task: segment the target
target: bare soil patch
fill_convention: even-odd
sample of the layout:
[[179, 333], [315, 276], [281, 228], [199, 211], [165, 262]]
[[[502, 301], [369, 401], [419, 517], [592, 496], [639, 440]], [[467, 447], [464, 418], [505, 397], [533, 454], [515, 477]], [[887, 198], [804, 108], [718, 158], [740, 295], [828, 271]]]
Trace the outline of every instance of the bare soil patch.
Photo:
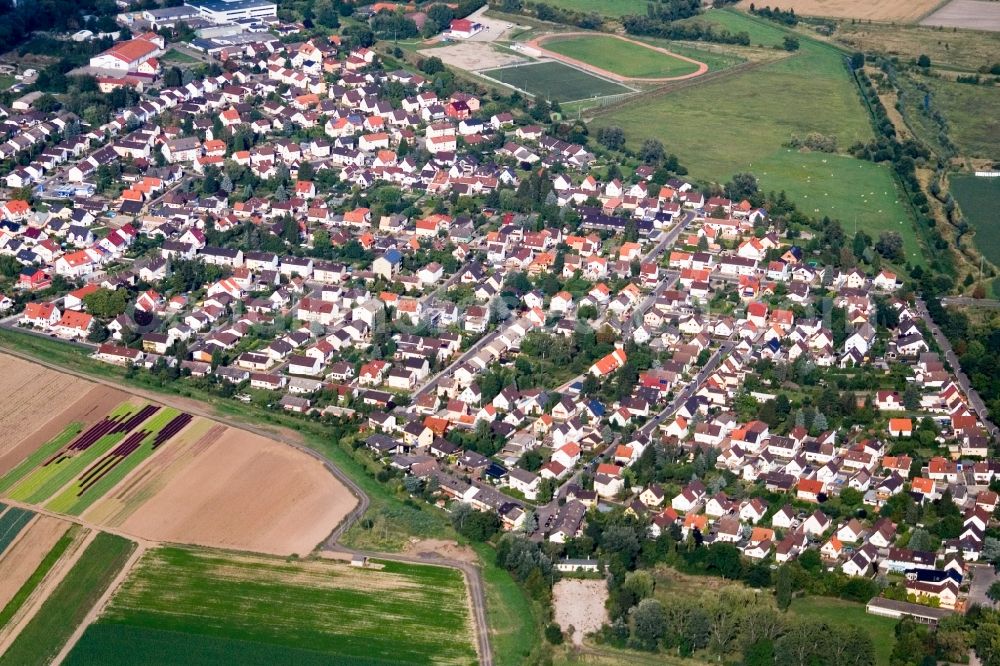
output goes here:
[[92, 385], [84, 380], [47, 369], [12, 356], [0, 354], [0, 404], [5, 405], [0, 415], [0, 432], [5, 433], [0, 446], [0, 454], [30, 435], [56, 413], [81, 397]]
[[478, 563], [478, 557], [472, 549], [466, 546], [462, 546], [453, 540], [431, 539], [414, 539], [407, 542], [402, 554], [425, 559], [441, 558], [470, 563]]
[[475, 71], [495, 68], [514, 64], [526, 61], [526, 57], [496, 49], [489, 42], [462, 42], [447, 46], [420, 50], [420, 54], [429, 57], [435, 56], [440, 58], [444, 63], [467, 71]]
[[[129, 398], [128, 394], [103, 386], [84, 383], [74, 387], [75, 400], [68, 395], [61, 401], [58, 396], [49, 401], [42, 393], [33, 398], [24, 397], [26, 403], [32, 401], [45, 408], [41, 414], [22, 427], [23, 436], [19, 438], [12, 437], [0, 443], [0, 476], [8, 472], [44, 444], [64, 431], [69, 424], [80, 421], [86, 428], [102, 419], [114, 408]], [[12, 403], [0, 402], [6, 406], [1, 412], [8, 419], [8, 408]], [[72, 381], [73, 376], [52, 373]], [[0, 364], [10, 357], [0, 356]], [[48, 372], [39, 366], [34, 366], [43, 372]], [[50, 413], [55, 415], [45, 420]], [[64, 410], [59, 408], [68, 404]]]
[[582, 645], [585, 634], [598, 630], [608, 620], [605, 604], [608, 596], [606, 580], [600, 579], [567, 579], [559, 580], [553, 587], [554, 620], [567, 632], [573, 627], [571, 639], [575, 645]]
[[921, 25], [961, 28], [983, 31], [1000, 31], [1000, 3], [996, 2], [980, 0], [953, 0], [946, 5], [921, 21]]
[[[793, 9], [799, 15], [878, 21], [916, 22], [940, 4], [941, 0], [778, 0], [777, 4], [772, 6], [787, 10]], [[742, 0], [737, 6], [742, 9], [749, 9], [752, 0]]]
[[0, 608], [4, 608], [27, 580], [59, 539], [68, 529], [69, 523], [50, 516], [40, 515], [4, 553], [0, 561]]
[[355, 505], [357, 499], [316, 460], [299, 451], [248, 432], [227, 428], [216, 440], [190, 458], [187, 463], [167, 480], [164, 486], [121, 523], [123, 531], [153, 540], [246, 550], [277, 555], [305, 554], [311, 552], [346, 516]]

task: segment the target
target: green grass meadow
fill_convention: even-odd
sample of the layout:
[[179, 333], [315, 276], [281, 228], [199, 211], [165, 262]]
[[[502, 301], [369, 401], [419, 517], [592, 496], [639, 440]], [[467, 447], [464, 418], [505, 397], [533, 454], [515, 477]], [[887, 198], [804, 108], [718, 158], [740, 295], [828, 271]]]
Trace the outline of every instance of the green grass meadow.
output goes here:
[[876, 663], [882, 666], [888, 666], [895, 641], [895, 629], [897, 621], [889, 618], [868, 614], [863, 604], [833, 598], [809, 596], [795, 599], [789, 608], [788, 613], [804, 619], [821, 621], [837, 627], [859, 627], [868, 633], [874, 642]]
[[697, 71], [698, 65], [607, 35], [591, 35], [546, 41], [544, 48], [616, 74], [627, 77], [650, 78], [683, 76]]
[[269, 663], [426, 664], [469, 664], [477, 660], [462, 573], [446, 568], [385, 562], [383, 569], [354, 569], [343, 562], [282, 560], [179, 548], [162, 548], [147, 554], [120, 589], [97, 625], [71, 655], [70, 663], [121, 663], [119, 655], [133, 650], [156, 663], [187, 663], [188, 654], [206, 649], [210, 655], [231, 648], [241, 655], [259, 648]]
[[135, 546], [133, 542], [123, 538], [105, 533], [99, 533], [52, 593], [45, 601], [8, 649], [0, 658], [0, 665], [23, 666], [41, 665], [50, 663], [125, 563]]
[[[786, 147], [794, 135], [802, 139], [813, 132], [836, 137], [840, 150], [873, 137], [870, 120], [843, 61], [841, 53], [824, 44], [802, 38], [799, 51], [777, 61], [620, 108], [594, 119], [593, 126], [619, 126], [624, 130], [628, 143], [635, 149], [648, 137], [661, 140], [669, 152], [675, 153], [695, 178], [723, 183], [736, 172], [749, 171], [757, 175], [762, 191], [786, 191], [806, 214], [839, 218], [846, 229], [863, 228], [872, 233], [890, 229], [901, 232], [909, 261], [922, 263], [916, 232], [888, 168], [842, 155], [802, 152]], [[748, 30], [754, 41], [767, 45], [779, 43], [787, 33], [782, 29], [729, 10], [712, 10], [699, 20], [720, 24], [731, 30]]]
[[974, 240], [977, 247], [989, 261], [1000, 265], [1000, 225], [997, 220], [996, 210], [1000, 197], [1000, 178], [983, 178], [968, 174], [950, 176], [950, 190], [957, 201], [964, 217], [975, 230]]
[[605, 0], [547, 0], [547, 4], [564, 9], [587, 13], [595, 13], [614, 18], [630, 15], [645, 15], [647, 3], [643, 0], [616, 0], [612, 2]]
[[933, 92], [933, 104], [942, 112], [948, 123], [948, 135], [963, 156], [1000, 160], [1000, 87], [993, 85], [975, 85], [958, 83], [944, 79], [924, 78], [923, 81], [928, 84]]
[[591, 75], [583, 71], [556, 61], [546, 61], [531, 64], [481, 71], [482, 74], [542, 98], [559, 102], [573, 101], [632, 92], [629, 88], [614, 82]]

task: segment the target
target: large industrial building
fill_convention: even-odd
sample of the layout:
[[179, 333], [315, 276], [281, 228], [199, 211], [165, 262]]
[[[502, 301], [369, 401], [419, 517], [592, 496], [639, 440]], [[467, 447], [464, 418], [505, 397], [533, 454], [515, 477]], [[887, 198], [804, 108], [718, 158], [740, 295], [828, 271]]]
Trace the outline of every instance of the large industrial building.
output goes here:
[[185, 5], [197, 10], [202, 17], [215, 23], [225, 23], [247, 19], [266, 20], [275, 18], [277, 14], [277, 4], [268, 0], [186, 0]]

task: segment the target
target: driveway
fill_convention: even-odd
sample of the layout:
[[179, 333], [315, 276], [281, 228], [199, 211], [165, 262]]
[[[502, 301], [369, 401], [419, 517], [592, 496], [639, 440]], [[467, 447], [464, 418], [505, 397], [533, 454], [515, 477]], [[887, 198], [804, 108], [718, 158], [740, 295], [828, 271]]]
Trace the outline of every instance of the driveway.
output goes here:
[[977, 564], [970, 564], [969, 568], [971, 580], [971, 584], [968, 599], [968, 606], [979, 605], [989, 608], [996, 608], [996, 603], [989, 599], [987, 595], [987, 591], [992, 584], [1000, 579], [991, 565]]

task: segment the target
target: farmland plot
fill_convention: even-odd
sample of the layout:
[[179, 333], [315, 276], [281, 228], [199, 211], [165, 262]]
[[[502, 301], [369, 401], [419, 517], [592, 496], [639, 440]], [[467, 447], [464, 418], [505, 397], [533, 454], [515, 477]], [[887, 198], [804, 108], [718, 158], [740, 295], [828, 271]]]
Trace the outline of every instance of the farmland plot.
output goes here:
[[[230, 648], [242, 656], [252, 644], [275, 663], [412, 664], [467, 664], [476, 660], [464, 583], [460, 572], [437, 567], [386, 563], [384, 569], [357, 569], [344, 563], [325, 560], [291, 561], [176, 548], [163, 548], [147, 553], [120, 589], [97, 625], [90, 628], [69, 658], [69, 663], [121, 663], [122, 650], [156, 655], [157, 663], [187, 663], [187, 656], [200, 654], [204, 646], [209, 654], [223, 654]], [[254, 657], [247, 662], [240, 663], [263, 663]]]
[[11, 544], [20, 532], [35, 515], [33, 512], [25, 510], [15, 507], [11, 507], [0, 515], [0, 553], [3, 553], [7, 547]]

